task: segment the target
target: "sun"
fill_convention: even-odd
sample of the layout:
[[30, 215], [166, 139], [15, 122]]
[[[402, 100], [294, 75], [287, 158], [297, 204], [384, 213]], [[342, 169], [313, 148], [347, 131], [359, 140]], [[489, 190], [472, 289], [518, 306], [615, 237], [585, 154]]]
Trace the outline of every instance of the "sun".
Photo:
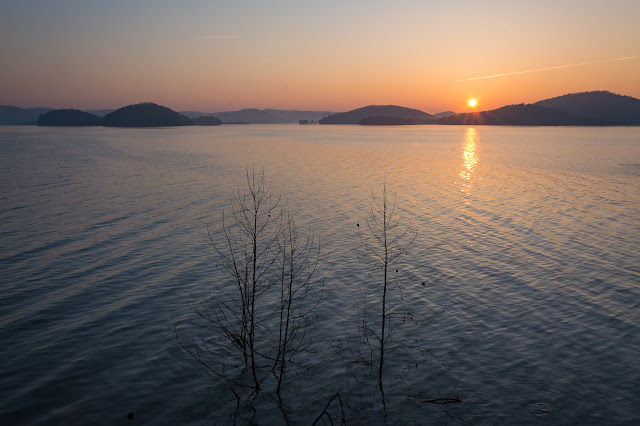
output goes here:
[[468, 104], [469, 107], [475, 107], [477, 104], [477, 100], [472, 98], [473, 99], [469, 99]]

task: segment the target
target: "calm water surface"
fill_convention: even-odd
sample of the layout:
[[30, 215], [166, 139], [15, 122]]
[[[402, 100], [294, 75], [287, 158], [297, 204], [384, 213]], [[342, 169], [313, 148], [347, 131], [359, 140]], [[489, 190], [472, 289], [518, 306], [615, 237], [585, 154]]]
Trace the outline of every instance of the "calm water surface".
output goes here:
[[[281, 191], [299, 226], [313, 228], [322, 248], [326, 295], [316, 314], [320, 365], [303, 379], [291, 380], [287, 398], [294, 421], [308, 425], [339, 388], [348, 400], [347, 416], [352, 424], [383, 422], [375, 398], [354, 388], [335, 347], [357, 334], [361, 312], [357, 302], [366, 275], [360, 257], [355, 224], [367, 217], [372, 191], [379, 191], [384, 180], [397, 195], [397, 205], [419, 234], [406, 259], [426, 286], [406, 281], [404, 297], [411, 310], [428, 318], [415, 331], [431, 355], [414, 367], [389, 361], [385, 385], [391, 403], [387, 419], [390, 424], [439, 424], [454, 421], [437, 406], [419, 403], [421, 397], [456, 394], [467, 402], [448, 414], [475, 424], [634, 424], [640, 413], [640, 128], [423, 127], [295, 126], [202, 126], [179, 129], [141, 129], [0, 127], [0, 360], [0, 424], [130, 424], [126, 413], [134, 411], [136, 424], [216, 424], [232, 422], [233, 397], [184, 356], [172, 339], [173, 316], [186, 313], [190, 302], [217, 280], [217, 272], [206, 226], [219, 218], [249, 164], [264, 170], [268, 181]], [[256, 400], [256, 413], [241, 413], [240, 422], [283, 423], [273, 399]]]

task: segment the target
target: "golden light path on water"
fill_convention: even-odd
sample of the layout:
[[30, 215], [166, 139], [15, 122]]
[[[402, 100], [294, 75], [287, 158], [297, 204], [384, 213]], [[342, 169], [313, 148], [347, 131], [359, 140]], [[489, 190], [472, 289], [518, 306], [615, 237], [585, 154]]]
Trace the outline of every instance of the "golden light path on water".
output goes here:
[[466, 236], [467, 243], [473, 245], [478, 237], [472, 231], [473, 227], [471, 222], [470, 215], [468, 208], [471, 202], [470, 198], [472, 189], [474, 182], [474, 170], [478, 164], [478, 157], [476, 153], [479, 137], [477, 130], [474, 128], [467, 128], [464, 133], [462, 151], [462, 168], [459, 174], [461, 187], [460, 191], [464, 198], [465, 205], [462, 209], [462, 214], [459, 218], [462, 222], [462, 231]]
[[476, 147], [478, 139], [476, 128], [468, 128], [465, 133], [463, 151], [463, 168], [458, 175], [463, 179], [461, 192], [462, 192], [468, 195], [471, 189], [473, 183], [472, 176], [473, 171], [478, 163], [478, 158], [476, 154]]

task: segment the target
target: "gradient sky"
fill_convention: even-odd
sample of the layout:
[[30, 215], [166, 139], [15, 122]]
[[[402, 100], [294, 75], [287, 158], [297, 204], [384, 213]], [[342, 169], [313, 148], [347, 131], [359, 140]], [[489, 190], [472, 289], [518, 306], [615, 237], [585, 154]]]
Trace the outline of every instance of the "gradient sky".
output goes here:
[[27, 107], [41, 106], [89, 109], [112, 108], [148, 100], [177, 110], [224, 111], [250, 107], [343, 111], [371, 104], [396, 104], [434, 113], [446, 110], [467, 111], [466, 101], [477, 97], [481, 111], [519, 102], [531, 102], [571, 92], [605, 90], [640, 98], [640, 0], [433, 1], [395, 0], [255, 1], [77, 0], [0, 0], [0, 104]]

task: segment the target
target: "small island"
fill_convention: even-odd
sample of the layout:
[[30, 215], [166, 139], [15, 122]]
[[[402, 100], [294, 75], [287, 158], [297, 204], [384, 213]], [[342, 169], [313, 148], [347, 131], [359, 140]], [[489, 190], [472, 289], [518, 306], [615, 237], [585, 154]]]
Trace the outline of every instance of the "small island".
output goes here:
[[123, 107], [109, 112], [103, 117], [75, 109], [63, 109], [49, 110], [38, 117], [35, 124], [39, 126], [97, 126], [120, 127], [163, 127], [196, 125], [203, 126], [218, 126], [223, 123], [219, 118], [209, 115], [198, 116], [192, 119], [169, 108], [149, 102], [146, 102]]
[[174, 111], [169, 108], [148, 102], [126, 106], [118, 109], [106, 115], [102, 121], [103, 126], [116, 127], [155, 127], [184, 126], [193, 125], [193, 121], [187, 117]]
[[[318, 122], [321, 124], [374, 124], [383, 117], [384, 124], [427, 124], [435, 122], [433, 116], [425, 112], [415, 109], [393, 105], [371, 105], [346, 112], [333, 114], [323, 118]], [[361, 123], [362, 119], [366, 122]]]

